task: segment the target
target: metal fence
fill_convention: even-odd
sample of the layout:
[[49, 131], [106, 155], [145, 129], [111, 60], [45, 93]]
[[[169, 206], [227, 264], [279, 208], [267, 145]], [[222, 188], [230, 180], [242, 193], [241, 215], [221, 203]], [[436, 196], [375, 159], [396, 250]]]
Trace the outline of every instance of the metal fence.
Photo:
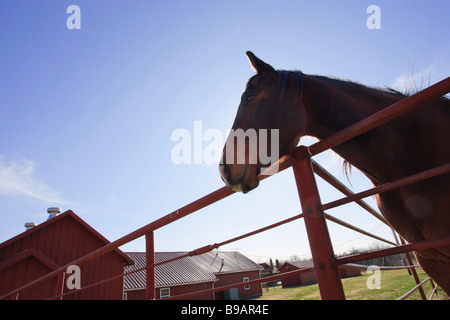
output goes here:
[[[176, 259], [200, 254], [213, 250], [231, 242], [236, 241], [299, 219], [304, 220], [308, 236], [314, 267], [289, 272], [264, 278], [179, 296], [171, 297], [176, 299], [188, 296], [193, 298], [197, 295], [206, 293], [226, 290], [237, 287], [276, 280], [314, 270], [317, 276], [321, 299], [346, 299], [338, 270], [339, 266], [362, 268], [356, 262], [379, 257], [448, 245], [450, 245], [450, 237], [434, 240], [399, 244], [383, 239], [340, 220], [323, 211], [351, 202], [355, 202], [377, 218], [389, 225], [383, 217], [361, 199], [369, 196], [384, 192], [439, 175], [450, 172], [450, 163], [395, 181], [384, 184], [355, 194], [347, 188], [311, 158], [316, 155], [377, 127], [450, 92], [450, 76], [440, 82], [400, 101], [365, 119], [333, 135], [308, 147], [298, 146], [293, 156], [279, 164], [280, 168], [279, 172], [292, 167], [295, 177], [302, 209], [301, 213], [279, 222], [240, 236], [193, 250]], [[146, 270], [146, 299], [155, 299], [155, 269], [157, 265], [173, 261], [174, 259], [156, 264], [154, 258], [154, 231], [229, 196], [235, 192], [225, 186], [164, 216], [112, 242], [49, 273], [1, 297], [2, 299], [13, 296], [18, 297], [21, 291], [53, 277], [61, 276], [70, 265], [78, 265], [102, 255], [142, 236], [146, 237], [146, 267], [132, 272]], [[371, 237], [392, 244], [391, 248], [339, 258], [335, 256], [327, 226], [326, 220], [332, 221]], [[315, 178], [315, 173], [347, 196], [327, 204], [322, 204]], [[418, 285], [414, 289], [420, 288], [430, 278], [420, 282], [415, 272], [413, 272]], [[88, 286], [90, 287], [125, 275], [123, 274]], [[72, 292], [62, 294], [62, 289], [54, 294], [56, 299]], [[403, 299], [411, 294], [412, 290], [399, 298]], [[406, 268], [414, 269], [411, 260]], [[422, 289], [420, 296], [425, 297]]]

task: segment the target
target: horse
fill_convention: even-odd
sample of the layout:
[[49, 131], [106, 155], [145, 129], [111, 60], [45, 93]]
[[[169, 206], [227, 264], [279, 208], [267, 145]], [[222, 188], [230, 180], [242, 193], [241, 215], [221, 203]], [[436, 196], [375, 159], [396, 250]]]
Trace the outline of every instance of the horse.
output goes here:
[[[267, 135], [258, 139], [268, 139], [268, 145], [278, 144], [280, 158], [291, 155], [302, 136], [311, 136], [321, 140], [405, 98], [406, 94], [387, 88], [373, 88], [351, 81], [315, 75], [304, 74], [300, 71], [277, 70], [248, 51], [247, 55], [256, 74], [249, 79], [241, 99], [232, 129], [253, 130], [257, 133], [262, 129], [278, 130], [278, 141], [274, 141]], [[450, 162], [450, 100], [442, 97], [436, 100], [333, 148], [336, 153], [352, 166], [358, 169], [376, 186], [409, 176]], [[377, 205], [388, 222], [409, 243], [425, 240], [438, 239], [450, 236], [450, 172], [442, 175], [377, 195]], [[219, 168], [221, 177], [227, 186], [234, 191], [246, 193], [258, 187], [262, 163], [250, 155], [249, 143], [230, 144], [235, 137], [228, 138], [225, 144]], [[450, 296], [450, 246], [414, 251], [419, 266]], [[246, 161], [236, 161], [238, 156]]]

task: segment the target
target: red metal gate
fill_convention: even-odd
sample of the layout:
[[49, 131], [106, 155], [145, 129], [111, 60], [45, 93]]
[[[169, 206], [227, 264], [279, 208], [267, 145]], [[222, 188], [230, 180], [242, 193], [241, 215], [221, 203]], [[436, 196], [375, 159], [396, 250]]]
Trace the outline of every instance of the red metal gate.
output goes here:
[[[315, 155], [336, 146], [440, 97], [450, 91], [450, 76], [440, 82], [398, 102], [367, 118], [335, 134], [308, 147], [302, 146], [298, 147], [294, 156], [280, 165], [280, 172], [292, 166], [296, 180], [303, 213], [297, 215], [266, 227], [254, 231], [222, 242], [204, 246], [177, 258], [201, 254], [212, 250], [229, 243], [267, 230], [300, 218], [304, 218], [314, 264], [313, 268], [303, 269], [252, 281], [189, 294], [191, 296], [208, 292], [220, 291], [240, 286], [270, 281], [310, 271], [314, 269], [317, 275], [321, 299], [345, 299], [344, 293], [338, 270], [339, 266], [372, 258], [436, 247], [450, 244], [450, 237], [442, 239], [399, 245], [386, 249], [343, 258], [336, 258], [333, 249], [327, 227], [326, 220], [331, 220], [370, 236], [377, 237], [329, 215], [323, 211], [337, 206], [354, 201], [382, 221], [386, 222], [383, 217], [361, 200], [366, 197], [387, 191], [442, 174], [450, 172], [450, 163], [412, 176], [395, 181], [355, 194], [350, 191], [311, 159]], [[131, 233], [53, 271], [1, 297], [3, 299], [13, 296], [18, 297], [21, 291], [38, 284], [46, 280], [63, 274], [70, 265], [80, 265], [89, 260], [100, 256], [142, 236], [146, 236], [147, 267], [147, 285], [146, 298], [155, 300], [154, 271], [155, 265], [154, 254], [154, 231], [220, 200], [234, 193], [225, 186], [211, 193], [138, 229]], [[316, 182], [314, 172], [348, 196], [341, 199], [322, 205]], [[55, 298], [61, 297], [62, 292], [55, 292]]]

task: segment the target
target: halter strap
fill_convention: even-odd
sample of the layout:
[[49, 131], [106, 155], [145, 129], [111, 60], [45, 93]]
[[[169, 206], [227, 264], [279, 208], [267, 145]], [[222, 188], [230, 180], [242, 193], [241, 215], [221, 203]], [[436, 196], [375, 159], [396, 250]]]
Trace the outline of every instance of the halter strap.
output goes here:
[[296, 91], [295, 100], [297, 100], [299, 96], [301, 99], [303, 92], [303, 73], [300, 71], [295, 71], [277, 70], [279, 77], [279, 81], [281, 89], [281, 96], [284, 96], [285, 89], [287, 85], [289, 76], [291, 73], [296, 75]]

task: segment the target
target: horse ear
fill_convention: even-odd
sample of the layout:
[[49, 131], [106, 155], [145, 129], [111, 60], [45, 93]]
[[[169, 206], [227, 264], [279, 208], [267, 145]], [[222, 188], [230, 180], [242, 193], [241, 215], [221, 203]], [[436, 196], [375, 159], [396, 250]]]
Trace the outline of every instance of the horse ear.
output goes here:
[[276, 72], [274, 68], [257, 57], [250, 51], [247, 51], [246, 54], [248, 57], [255, 71], [260, 74], [267, 73], [274, 73]]

